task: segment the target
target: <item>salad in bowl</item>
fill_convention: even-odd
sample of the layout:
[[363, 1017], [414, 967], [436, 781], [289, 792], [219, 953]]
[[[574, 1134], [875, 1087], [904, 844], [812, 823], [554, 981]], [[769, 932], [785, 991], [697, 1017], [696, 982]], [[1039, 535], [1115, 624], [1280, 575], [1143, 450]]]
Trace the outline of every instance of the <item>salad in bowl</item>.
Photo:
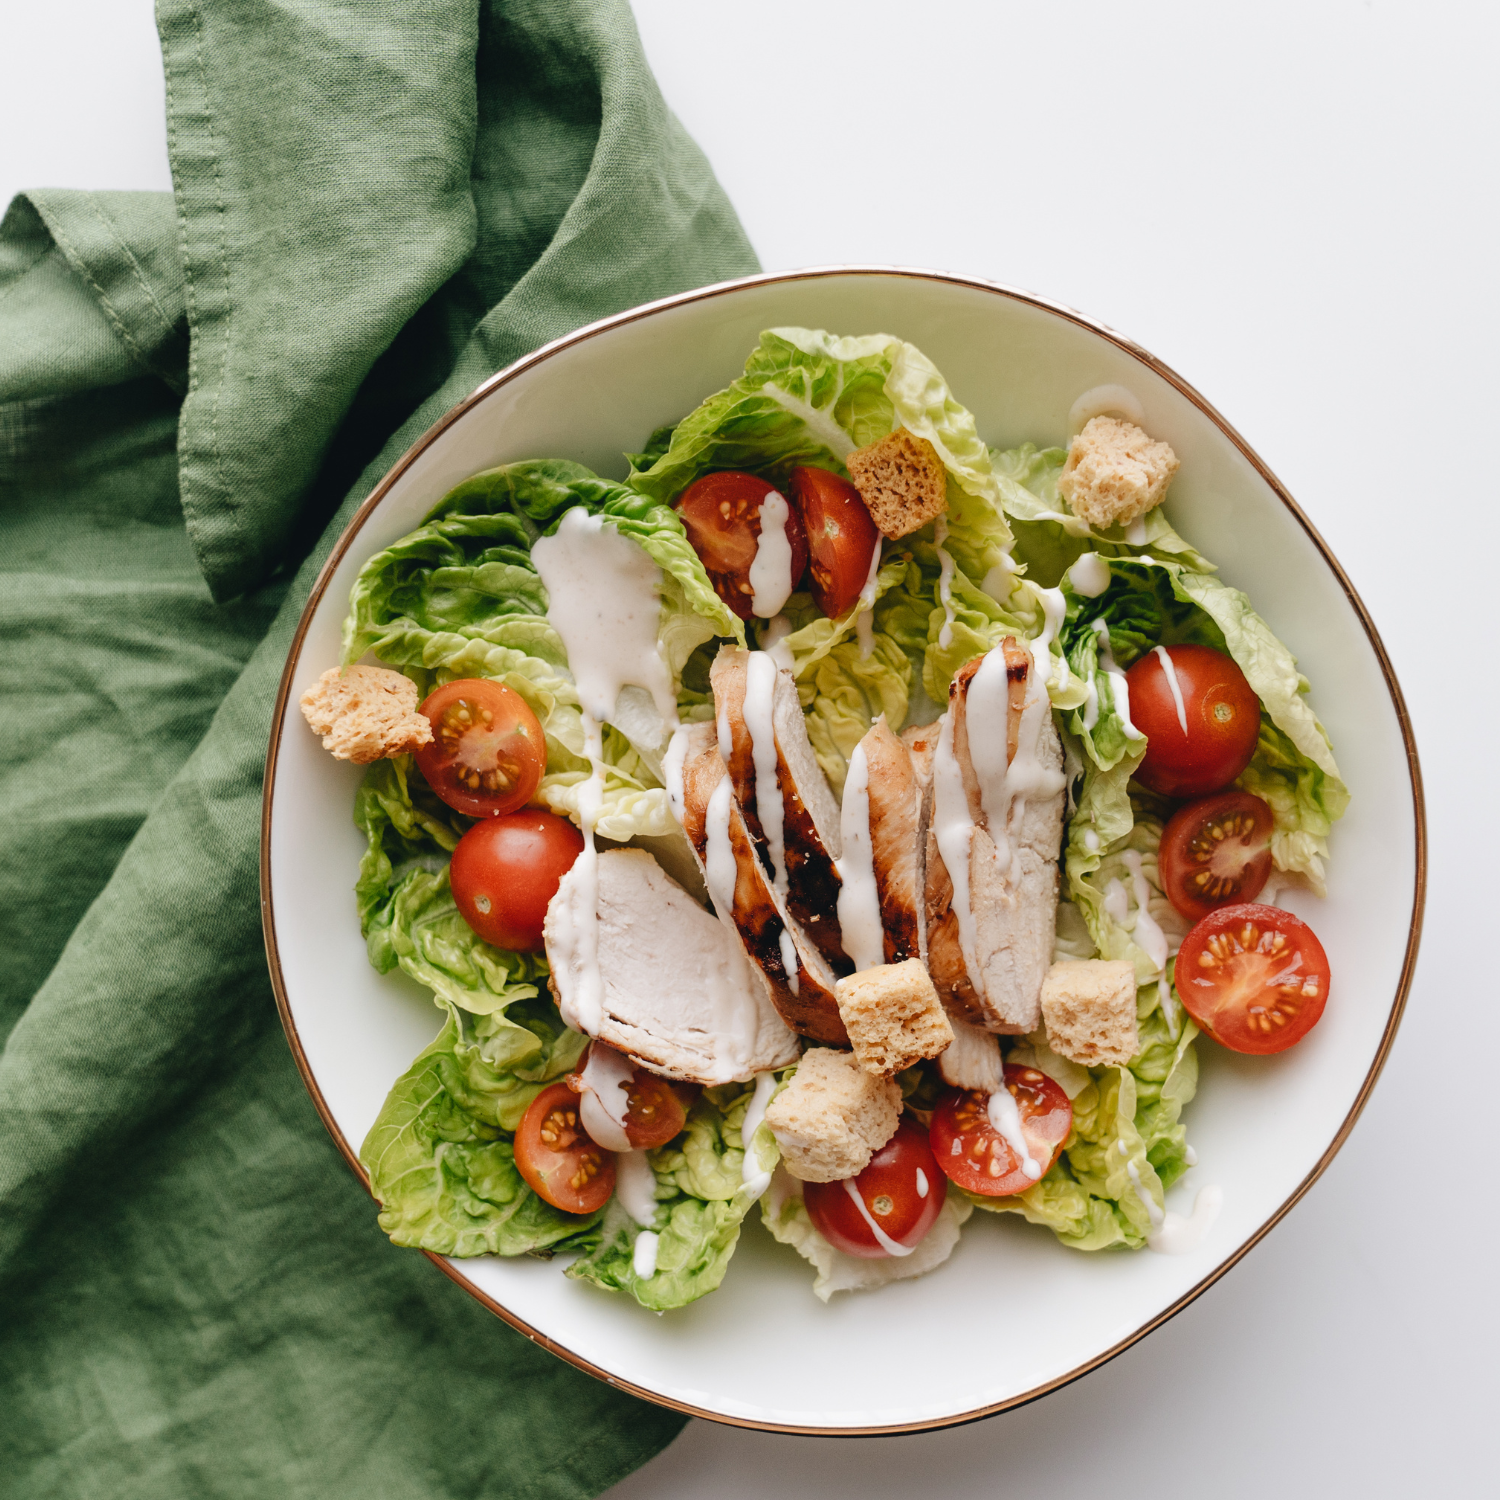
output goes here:
[[1330, 832], [1348, 797], [1292, 654], [1168, 517], [1176, 454], [1145, 432], [1135, 397], [1117, 385], [1079, 394], [1069, 447], [992, 449], [933, 364], [905, 340], [780, 327], [762, 334], [739, 379], [645, 442], [618, 483], [558, 458], [512, 463], [472, 476], [358, 572], [341, 661], [302, 696], [303, 713], [333, 754], [368, 765], [353, 813], [367, 841], [354, 903], [372, 964], [425, 985], [445, 1018], [439, 1034], [396, 1082], [360, 1153], [391, 1240], [446, 1256], [553, 1255], [570, 1276], [667, 1311], [720, 1286], [750, 1211], [810, 1266], [820, 1297], [928, 1273], [947, 1260], [974, 1210], [1016, 1214], [1074, 1251], [1183, 1250], [1211, 1227], [1217, 1197], [1206, 1187], [1191, 1218], [1167, 1213], [1164, 1194], [1194, 1160], [1185, 1125], [1202, 1044], [1262, 1055], [1292, 1048], [1323, 1015], [1330, 967], [1312, 927], [1274, 903], [1288, 883], [1321, 893]]

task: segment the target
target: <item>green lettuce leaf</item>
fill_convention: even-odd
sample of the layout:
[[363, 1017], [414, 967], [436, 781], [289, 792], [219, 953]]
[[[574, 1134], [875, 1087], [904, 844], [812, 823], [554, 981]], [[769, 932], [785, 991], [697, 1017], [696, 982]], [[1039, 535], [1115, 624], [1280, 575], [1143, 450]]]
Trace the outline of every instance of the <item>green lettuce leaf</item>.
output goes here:
[[463, 1064], [457, 1055], [458, 1028], [451, 1018], [438, 1037], [397, 1081], [361, 1148], [360, 1158], [370, 1176], [372, 1192], [382, 1206], [378, 1222], [394, 1243], [452, 1256], [509, 1255], [589, 1248], [596, 1241], [601, 1214], [572, 1215], [550, 1207], [526, 1185], [515, 1165], [512, 1142], [501, 1129], [477, 1117], [460, 1103], [466, 1084]]
[[[657, 1211], [652, 1231], [659, 1236], [655, 1269], [649, 1277], [636, 1274], [635, 1249], [642, 1228], [614, 1201], [603, 1223], [598, 1243], [569, 1267], [567, 1274], [609, 1290], [627, 1292], [644, 1306], [659, 1311], [681, 1307], [720, 1286], [751, 1200], [743, 1184], [744, 1147], [741, 1130], [754, 1087], [737, 1084], [706, 1090], [690, 1110], [684, 1134], [648, 1155], [656, 1180]], [[768, 1170], [779, 1156], [771, 1132], [762, 1125], [754, 1141], [758, 1161]]]

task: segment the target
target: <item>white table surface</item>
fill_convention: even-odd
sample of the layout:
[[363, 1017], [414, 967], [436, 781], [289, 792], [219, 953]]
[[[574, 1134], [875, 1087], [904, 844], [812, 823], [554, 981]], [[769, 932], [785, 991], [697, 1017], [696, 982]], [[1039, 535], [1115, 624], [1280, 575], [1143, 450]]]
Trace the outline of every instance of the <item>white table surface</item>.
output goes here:
[[[1427, 779], [1431, 859], [1426, 937], [1406, 1019], [1379, 1087], [1343, 1152], [1301, 1205], [1242, 1264], [1172, 1322], [1103, 1369], [1033, 1405], [957, 1431], [853, 1442], [745, 1433], [694, 1421], [667, 1452], [610, 1492], [616, 1500], [920, 1493], [1073, 1495], [1488, 1494], [1497, 1316], [1496, 1112], [1488, 1097], [1500, 1040], [1494, 948], [1496, 694], [1500, 296], [1496, 290], [1500, 13], [1485, 5], [1352, 0], [1224, 6], [764, 0], [753, 7], [635, 0], [644, 41], [667, 98], [713, 161], [767, 269], [845, 261], [890, 261], [990, 276], [1081, 308], [1137, 339], [1195, 383], [1242, 431], [1308, 511], [1350, 573], [1383, 633], [1413, 711]], [[167, 188], [160, 62], [148, 0], [12, 0], [0, 10], [0, 202], [27, 185]]]

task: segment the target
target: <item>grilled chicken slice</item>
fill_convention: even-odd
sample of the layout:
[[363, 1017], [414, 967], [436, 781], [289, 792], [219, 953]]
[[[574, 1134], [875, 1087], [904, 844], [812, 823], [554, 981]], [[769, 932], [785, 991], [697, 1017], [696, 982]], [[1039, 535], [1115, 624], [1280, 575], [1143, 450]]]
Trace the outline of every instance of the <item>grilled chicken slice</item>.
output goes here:
[[669, 788], [681, 809], [683, 828], [702, 866], [709, 891], [721, 913], [726, 905], [750, 959], [767, 981], [772, 1002], [786, 1024], [803, 1036], [846, 1047], [849, 1040], [834, 997], [835, 974], [799, 922], [784, 908], [760, 859], [742, 810], [733, 795], [732, 778], [719, 751], [715, 725], [700, 723], [683, 731], [680, 799], [671, 784], [675, 772], [669, 767]]
[[[784, 904], [839, 973], [849, 970], [836, 915], [841, 882], [835, 863], [841, 852], [840, 809], [814, 756], [792, 673], [776, 666], [773, 656], [726, 645], [719, 652], [711, 670], [721, 750], [728, 764], [744, 820], [774, 881], [779, 858], [785, 868]], [[762, 781], [756, 769], [767, 770], [774, 759], [775, 775]]]
[[[858, 748], [865, 756], [869, 839], [874, 882], [884, 940], [884, 964], [924, 958], [921, 814], [922, 794], [908, 747], [889, 727], [882, 714], [861, 741]], [[843, 816], [858, 816], [858, 807], [851, 807], [851, 789], [846, 782]], [[845, 874], [853, 853], [845, 839]]]
[[[788, 1066], [799, 1054], [799, 1044], [772, 1004], [768, 986], [749, 962], [733, 931], [689, 896], [643, 849], [618, 848], [601, 851], [597, 858], [597, 964], [602, 983], [602, 1012], [595, 1036], [657, 1073], [708, 1085], [747, 1079], [757, 1072]], [[548, 908], [544, 931], [554, 997], [576, 995], [583, 975], [578, 946], [567, 939], [587, 917], [579, 908], [589, 895], [581, 860], [564, 877]]]
[[951, 1014], [989, 1031], [1017, 1034], [1035, 1029], [1040, 1020], [1039, 992], [1051, 958], [1058, 892], [1057, 860], [1060, 848], [1065, 788], [1061, 746], [1043, 690], [1032, 691], [1030, 653], [1008, 636], [999, 648], [1007, 673], [1004, 761], [1008, 769], [1022, 756], [1036, 784], [1025, 798], [1011, 796], [993, 742], [970, 745], [969, 691], [985, 657], [975, 658], [959, 671], [950, 690], [951, 743], [973, 829], [966, 881], [974, 924], [972, 968], [965, 954], [952, 877], [940, 851], [934, 786], [939, 743], [916, 761], [924, 774], [926, 955], [934, 983]]

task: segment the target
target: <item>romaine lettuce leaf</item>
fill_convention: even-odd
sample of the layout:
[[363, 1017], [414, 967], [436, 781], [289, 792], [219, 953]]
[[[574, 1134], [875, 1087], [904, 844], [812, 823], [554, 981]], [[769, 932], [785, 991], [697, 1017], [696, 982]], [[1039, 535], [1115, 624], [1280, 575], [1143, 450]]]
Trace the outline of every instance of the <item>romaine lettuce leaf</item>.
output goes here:
[[[610, 1290], [628, 1291], [642, 1305], [657, 1311], [680, 1307], [716, 1289], [722, 1281], [751, 1201], [743, 1182], [744, 1151], [741, 1130], [754, 1087], [736, 1084], [705, 1090], [690, 1112], [684, 1134], [648, 1155], [656, 1180], [657, 1211], [652, 1231], [659, 1236], [654, 1272], [645, 1277], [636, 1274], [635, 1247], [642, 1229], [617, 1203], [612, 1203], [603, 1224], [598, 1244], [569, 1267], [567, 1274]], [[777, 1155], [773, 1136], [763, 1125], [754, 1140], [758, 1159], [768, 1170]]]
[[379, 1223], [395, 1244], [453, 1256], [503, 1255], [586, 1248], [596, 1242], [601, 1214], [571, 1215], [550, 1207], [528, 1187], [516, 1169], [511, 1141], [500, 1128], [477, 1117], [459, 1102], [467, 1083], [463, 1064], [455, 1052], [459, 1029], [451, 1018], [440, 1034], [395, 1084], [359, 1153], [381, 1206]]

